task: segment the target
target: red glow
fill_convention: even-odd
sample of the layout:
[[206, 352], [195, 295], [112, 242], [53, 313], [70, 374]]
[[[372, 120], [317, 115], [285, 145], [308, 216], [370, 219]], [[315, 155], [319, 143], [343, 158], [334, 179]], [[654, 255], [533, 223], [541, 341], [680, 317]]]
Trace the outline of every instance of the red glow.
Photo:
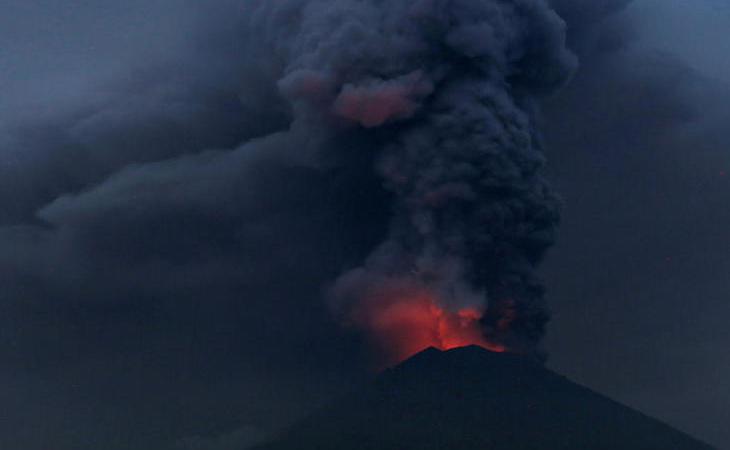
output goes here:
[[494, 352], [503, 352], [507, 350], [501, 345], [490, 342], [484, 337], [479, 321], [482, 312], [474, 308], [463, 308], [456, 311], [450, 311], [438, 305], [436, 298], [428, 291], [421, 289], [394, 288], [396, 289], [384, 289], [361, 304], [352, 317], [357, 326], [366, 330], [384, 358], [384, 366], [399, 362], [429, 347], [434, 347], [444, 350], [471, 345], [478, 345]]

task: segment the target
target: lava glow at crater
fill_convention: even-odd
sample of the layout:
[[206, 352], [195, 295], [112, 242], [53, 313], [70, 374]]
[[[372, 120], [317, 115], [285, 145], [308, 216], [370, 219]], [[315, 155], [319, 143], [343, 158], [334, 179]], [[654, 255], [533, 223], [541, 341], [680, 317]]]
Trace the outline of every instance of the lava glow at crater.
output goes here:
[[462, 308], [452, 312], [439, 305], [435, 296], [424, 289], [389, 288], [383, 289], [361, 304], [354, 312], [351, 318], [355, 326], [365, 331], [382, 357], [382, 366], [388, 366], [401, 361], [429, 347], [434, 347], [444, 350], [471, 345], [478, 345], [492, 351], [502, 352], [506, 350], [503, 346], [487, 341], [479, 321], [483, 313], [475, 308]]

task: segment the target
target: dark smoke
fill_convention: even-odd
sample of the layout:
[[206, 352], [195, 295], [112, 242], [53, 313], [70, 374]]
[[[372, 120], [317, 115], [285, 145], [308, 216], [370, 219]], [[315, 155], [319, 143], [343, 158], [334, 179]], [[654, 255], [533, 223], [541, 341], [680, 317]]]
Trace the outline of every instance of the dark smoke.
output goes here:
[[543, 334], [548, 314], [534, 269], [553, 240], [553, 233], [559, 217], [556, 198], [540, 172], [544, 162], [534, 120], [536, 99], [564, 84], [577, 62], [565, 47], [564, 22], [542, 1], [448, 1], [426, 0], [417, 2], [341, 1], [304, 1], [270, 2], [259, 7], [253, 17], [283, 63], [282, 92], [291, 100], [298, 121], [336, 135], [363, 128], [372, 146], [364, 150], [376, 154], [375, 170], [392, 197], [390, 227], [386, 238], [369, 256], [363, 266], [344, 273], [333, 287], [334, 306], [345, 314], [352, 303], [364, 303], [373, 291], [387, 284], [416, 284], [434, 291], [446, 306], [469, 304], [488, 305], [483, 322], [488, 339], [517, 351], [531, 352]]

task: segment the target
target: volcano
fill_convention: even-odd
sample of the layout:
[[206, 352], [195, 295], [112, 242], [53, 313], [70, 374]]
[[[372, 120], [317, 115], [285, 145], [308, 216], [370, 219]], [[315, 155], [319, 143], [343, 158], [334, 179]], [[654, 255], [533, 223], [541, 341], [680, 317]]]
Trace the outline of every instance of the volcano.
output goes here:
[[259, 446], [256, 450], [556, 450], [707, 450], [711, 447], [661, 422], [620, 404], [575, 383], [547, 369], [536, 361], [512, 354], [494, 353], [477, 346], [469, 346], [445, 351], [429, 348], [398, 365], [381, 373], [372, 384], [342, 397], [294, 426], [270, 443]]

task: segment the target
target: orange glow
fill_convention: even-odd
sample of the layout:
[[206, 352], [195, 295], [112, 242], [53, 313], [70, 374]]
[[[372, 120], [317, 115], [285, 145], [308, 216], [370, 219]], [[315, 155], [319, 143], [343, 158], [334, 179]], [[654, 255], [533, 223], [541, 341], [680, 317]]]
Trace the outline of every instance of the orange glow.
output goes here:
[[482, 312], [475, 308], [465, 308], [454, 311], [450, 311], [438, 305], [436, 297], [424, 289], [407, 289], [401, 288], [381, 289], [376, 295], [362, 302], [351, 317], [356, 326], [365, 330], [383, 357], [385, 366], [397, 363], [429, 347], [434, 347], [444, 350], [471, 345], [478, 345], [492, 351], [502, 352], [506, 350], [503, 346], [488, 341], [485, 337], [479, 322]]

